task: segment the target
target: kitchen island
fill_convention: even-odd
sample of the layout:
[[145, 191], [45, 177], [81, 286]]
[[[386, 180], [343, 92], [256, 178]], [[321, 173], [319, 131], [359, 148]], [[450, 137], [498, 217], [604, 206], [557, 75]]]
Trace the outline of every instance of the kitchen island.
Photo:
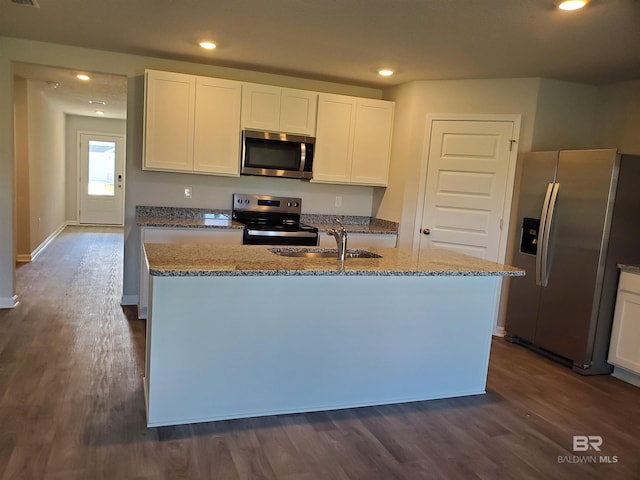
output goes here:
[[349, 258], [343, 263], [333, 258], [280, 257], [264, 246], [224, 246], [149, 243], [144, 245], [150, 280], [145, 379], [148, 426], [159, 426], [266, 415], [334, 409], [432, 399], [484, 393], [493, 323], [498, 302], [499, 277], [524, 275], [522, 270], [435, 248], [422, 256], [398, 249], [370, 249], [383, 258]]

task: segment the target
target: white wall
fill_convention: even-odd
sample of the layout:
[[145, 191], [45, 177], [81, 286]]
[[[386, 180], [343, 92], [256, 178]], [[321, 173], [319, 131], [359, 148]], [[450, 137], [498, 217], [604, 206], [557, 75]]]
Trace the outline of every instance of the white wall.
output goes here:
[[18, 257], [31, 255], [30, 239], [29, 176], [28, 121], [28, 106], [27, 83], [26, 79], [20, 78], [15, 78], [13, 91], [14, 109], [14, 114], [15, 184], [15, 229], [16, 253]]
[[14, 273], [14, 236], [12, 231], [14, 223], [14, 191], [13, 187], [14, 175], [13, 130], [12, 77], [10, 59], [0, 47], [0, 308], [6, 308], [14, 306], [16, 301], [14, 282], [15, 277]]
[[126, 120], [91, 117], [67, 114], [65, 117], [65, 150], [66, 148], [65, 161], [66, 166], [65, 179], [66, 188], [65, 197], [65, 218], [67, 222], [73, 223], [78, 221], [78, 180], [79, 176], [78, 167], [78, 133], [83, 132], [120, 135], [126, 135]]
[[640, 80], [623, 82], [610, 85], [600, 88], [598, 92], [597, 113], [597, 131], [596, 136], [600, 146], [610, 148], [618, 148], [619, 152], [630, 154], [640, 154]]
[[531, 146], [531, 151], [560, 150], [594, 148], [599, 146], [595, 137], [596, 129], [596, 108], [598, 88], [593, 86], [544, 79], [540, 82], [533, 135]]
[[28, 90], [28, 139], [29, 161], [29, 206], [30, 228], [30, 248], [32, 253], [53, 233], [64, 225], [65, 219], [65, 157], [64, 134], [64, 115], [58, 105], [51, 101], [39, 85], [27, 80]]

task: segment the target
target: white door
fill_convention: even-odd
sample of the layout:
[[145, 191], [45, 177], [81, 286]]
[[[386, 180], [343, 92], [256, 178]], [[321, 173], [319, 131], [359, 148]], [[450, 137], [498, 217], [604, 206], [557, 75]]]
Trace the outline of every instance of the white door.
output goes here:
[[83, 133], [79, 135], [80, 139], [79, 224], [100, 224], [123, 225], [124, 169], [124, 157], [125, 147], [124, 136], [101, 135], [95, 134]]
[[512, 145], [518, 134], [514, 121], [432, 120], [428, 153], [428, 163], [423, 212], [419, 238], [420, 250], [430, 247], [439, 247], [502, 263], [504, 259], [508, 218], [513, 187], [516, 153]]

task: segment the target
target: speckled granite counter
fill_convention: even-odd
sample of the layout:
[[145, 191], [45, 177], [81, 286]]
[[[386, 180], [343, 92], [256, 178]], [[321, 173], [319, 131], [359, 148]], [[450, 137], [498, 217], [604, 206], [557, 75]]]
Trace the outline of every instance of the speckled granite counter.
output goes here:
[[349, 233], [382, 234], [397, 235], [398, 231], [398, 223], [373, 217], [355, 216], [320, 215], [312, 214], [304, 214], [300, 217], [302, 222], [316, 227], [321, 231], [325, 231], [333, 227], [335, 218], [340, 218]]
[[347, 259], [343, 265], [335, 258], [305, 258], [280, 256], [271, 252], [270, 247], [260, 246], [222, 246], [187, 244], [163, 244], [147, 243], [145, 248], [150, 274], [154, 276], [522, 276], [525, 272], [520, 269], [487, 261], [450, 251], [438, 249], [429, 250], [418, 258], [413, 252], [394, 248], [368, 249], [383, 258], [361, 258]]
[[[188, 228], [228, 228], [239, 229], [243, 228], [243, 224], [231, 219], [231, 210], [146, 206], [136, 206], [136, 225], [143, 227]], [[398, 233], [398, 223], [366, 216], [354, 216], [311, 214], [302, 214], [301, 222], [317, 227], [322, 232], [331, 228], [336, 217], [341, 219], [349, 233], [386, 234], [394, 235]]]
[[619, 264], [618, 266], [622, 272], [630, 273], [635, 274], [639, 274], [640, 276], [640, 265], [638, 264]]
[[136, 206], [136, 225], [143, 227], [186, 228], [226, 228], [239, 229], [244, 228], [242, 224], [232, 219], [229, 211], [213, 209], [181, 208], [171, 207], [158, 207]]

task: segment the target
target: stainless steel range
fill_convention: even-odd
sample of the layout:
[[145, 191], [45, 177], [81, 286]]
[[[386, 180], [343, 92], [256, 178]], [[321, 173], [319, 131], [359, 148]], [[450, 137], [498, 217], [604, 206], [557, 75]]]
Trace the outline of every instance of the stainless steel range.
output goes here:
[[317, 228], [300, 223], [301, 208], [302, 198], [266, 196], [267, 195], [234, 194], [232, 212], [234, 219], [244, 224], [243, 244], [264, 245], [317, 245], [319, 236]]

